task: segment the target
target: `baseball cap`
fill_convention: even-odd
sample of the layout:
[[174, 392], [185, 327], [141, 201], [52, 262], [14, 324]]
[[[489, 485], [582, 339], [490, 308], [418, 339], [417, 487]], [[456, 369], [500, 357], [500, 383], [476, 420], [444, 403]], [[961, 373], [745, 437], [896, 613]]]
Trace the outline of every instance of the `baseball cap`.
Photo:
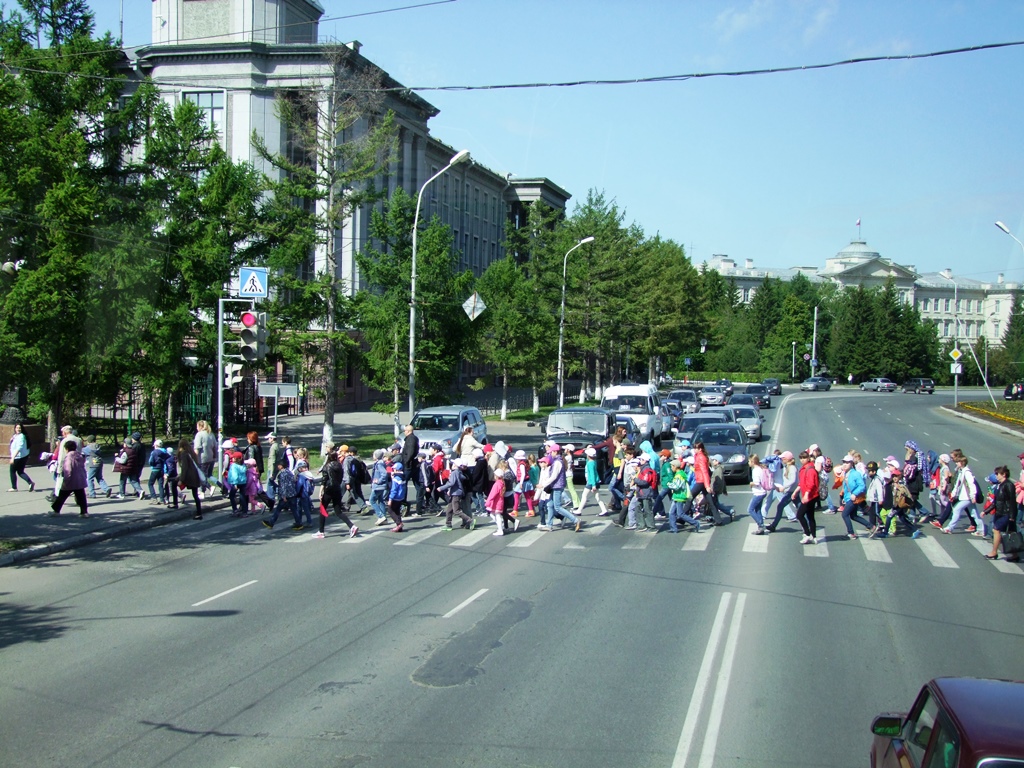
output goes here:
[[887, 461], [887, 465], [894, 468], [899, 468], [900, 464], [897, 460], [893, 459], [888, 459]]
[[347, 452], [349, 451], [349, 447], [347, 444], [343, 444], [338, 448], [338, 452]]
[[795, 457], [792, 452], [787, 450], [788, 451], [784, 451], [780, 454], [780, 458], [787, 461], [791, 460]]
[[820, 450], [819, 445], [815, 443], [810, 445], [807, 450], [808, 453], [812, 453], [817, 450]]
[[878, 464], [874, 461], [869, 461], [865, 468], [869, 471], [878, 471]]
[[713, 460], [719, 463], [723, 463], [724, 459], [723, 455], [719, 454], [715, 454], [711, 456], [712, 461]]
[[489, 443], [484, 445], [483, 450], [486, 453], [495, 451], [494, 450], [494, 446]]
[[597, 453], [596, 449], [592, 446], [585, 448], [585, 455], [588, 457], [596, 457]]
[[266, 435], [265, 435], [264, 439], [270, 440], [271, 439], [275, 439], [277, 435], [273, 432], [271, 432]]
[[552, 443], [548, 446], [550, 450], [556, 452], [561, 450], [561, 448], [559, 444], [554, 442], [550, 442]]
[[855, 461], [853, 456], [849, 454], [846, 454], [843, 458], [843, 462], [845, 463], [847, 462], [852, 463]]
[[575, 451], [575, 445], [573, 444], [566, 444], [563, 448], [563, 450], [571, 451]]

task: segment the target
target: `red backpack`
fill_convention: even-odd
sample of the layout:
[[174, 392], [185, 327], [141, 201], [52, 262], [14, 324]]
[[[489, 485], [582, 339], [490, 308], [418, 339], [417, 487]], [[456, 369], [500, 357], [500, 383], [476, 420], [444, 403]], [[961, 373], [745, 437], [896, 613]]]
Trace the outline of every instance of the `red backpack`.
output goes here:
[[647, 484], [651, 488], [657, 489], [658, 485], [658, 475], [651, 467], [645, 467], [639, 472], [638, 479]]

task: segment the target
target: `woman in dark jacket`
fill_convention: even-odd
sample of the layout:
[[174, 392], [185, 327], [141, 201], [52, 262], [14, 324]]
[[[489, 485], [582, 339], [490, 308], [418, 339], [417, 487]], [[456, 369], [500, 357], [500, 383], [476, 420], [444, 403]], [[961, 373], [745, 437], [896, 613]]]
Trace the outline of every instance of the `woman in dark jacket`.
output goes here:
[[264, 472], [264, 459], [262, 446], [260, 445], [259, 434], [255, 431], [250, 431], [247, 435], [248, 444], [244, 452], [244, 459], [255, 459], [257, 472], [261, 477]]
[[[994, 488], [994, 512], [992, 525], [993, 529], [993, 546], [991, 552], [984, 555], [987, 559], [994, 560], [998, 559], [998, 554], [1003, 533], [1015, 530], [1015, 518], [1017, 510], [1015, 486], [1009, 479], [1009, 469], [1005, 466], [995, 467], [997, 482]], [[1019, 555], [1010, 555], [1005, 559], [1015, 561], [1019, 560]]]
[[[204, 481], [199, 465], [199, 460], [193, 448], [192, 443], [188, 438], [181, 438], [177, 453], [178, 475], [178, 484], [183, 488], [191, 491], [196, 509], [193, 519], [199, 520], [203, 519], [201, 503], [198, 492]], [[177, 502], [177, 491], [175, 487], [175, 505]]]

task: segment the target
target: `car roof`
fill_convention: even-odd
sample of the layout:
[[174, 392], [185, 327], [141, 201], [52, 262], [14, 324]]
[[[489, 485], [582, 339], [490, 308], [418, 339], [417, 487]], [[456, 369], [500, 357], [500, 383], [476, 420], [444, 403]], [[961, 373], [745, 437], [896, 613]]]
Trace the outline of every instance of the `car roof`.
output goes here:
[[461, 405], [448, 405], [444, 406], [438, 406], [420, 409], [416, 414], [444, 415], [457, 414], [469, 409], [476, 410], [475, 406]]
[[595, 406], [573, 406], [569, 407], [559, 408], [552, 411], [550, 415], [565, 413], [596, 413], [606, 414], [616, 413], [612, 410]]
[[937, 678], [928, 683], [943, 703], [948, 715], [955, 721], [967, 748], [978, 755], [996, 755], [1008, 757], [1023, 757], [1021, 714], [1024, 709], [1024, 682], [1004, 680], [969, 678]]
[[695, 430], [694, 434], [714, 431], [719, 432], [724, 429], [738, 432], [744, 443], [747, 437], [746, 431], [742, 425], [726, 422], [728, 423], [712, 424], [702, 425]]

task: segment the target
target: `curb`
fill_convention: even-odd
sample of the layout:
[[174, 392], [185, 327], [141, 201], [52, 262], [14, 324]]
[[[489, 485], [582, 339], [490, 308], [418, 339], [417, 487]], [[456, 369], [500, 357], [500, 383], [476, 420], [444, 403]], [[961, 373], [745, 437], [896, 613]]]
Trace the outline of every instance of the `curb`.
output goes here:
[[1021, 429], [1008, 426], [992, 420], [986, 419], [956, 410], [951, 407], [942, 406], [943, 410], [957, 417], [979, 424], [991, 427], [1006, 434], [1017, 437], [1021, 437], [1022, 433]]
[[[0, 567], [21, 563], [58, 553], [165, 525], [187, 519], [191, 519], [194, 513], [189, 509], [160, 513], [152, 517], [113, 525], [109, 528], [78, 535], [66, 539], [38, 544], [22, 549], [12, 551], [0, 557]], [[220, 504], [221, 499], [208, 505], [204, 504], [204, 515], [206, 510], [218, 510], [228, 505], [226, 496]]]

